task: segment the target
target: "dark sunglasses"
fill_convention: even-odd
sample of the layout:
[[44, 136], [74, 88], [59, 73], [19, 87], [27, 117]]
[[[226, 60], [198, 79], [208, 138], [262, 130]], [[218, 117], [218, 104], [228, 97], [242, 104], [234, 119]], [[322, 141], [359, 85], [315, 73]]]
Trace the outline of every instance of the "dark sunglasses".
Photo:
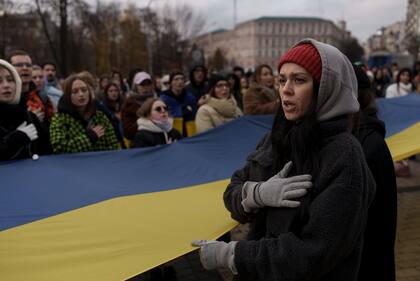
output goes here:
[[28, 63], [16, 63], [12, 65], [15, 67], [24, 67], [25, 66], [29, 68], [32, 67], [32, 64]]
[[169, 109], [165, 106], [159, 106], [153, 109], [155, 110], [155, 111], [160, 113], [165, 112], [169, 111], [167, 110]]

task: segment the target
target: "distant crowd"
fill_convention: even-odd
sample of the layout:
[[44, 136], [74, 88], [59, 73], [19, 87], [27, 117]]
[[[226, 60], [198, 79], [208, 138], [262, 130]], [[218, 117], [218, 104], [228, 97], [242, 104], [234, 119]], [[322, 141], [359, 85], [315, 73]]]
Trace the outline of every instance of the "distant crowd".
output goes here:
[[[274, 114], [278, 109], [280, 102], [278, 91], [279, 81], [272, 68], [265, 64], [257, 66], [253, 72], [246, 72], [241, 66], [236, 66], [229, 72], [209, 73], [205, 65], [194, 65], [188, 75], [177, 69], [166, 75], [153, 77], [141, 68], [132, 69], [126, 78], [116, 70], [98, 77], [86, 71], [73, 74], [64, 79], [58, 80], [56, 65], [52, 62], [34, 64], [30, 55], [24, 51], [17, 50], [10, 53], [8, 61], [1, 61], [0, 114], [1, 160], [11, 160], [31, 157], [35, 154], [68, 153], [105, 150], [124, 149], [153, 146], [167, 144], [213, 128], [244, 115]], [[371, 89], [375, 96], [391, 98], [405, 95], [411, 92], [420, 92], [420, 61], [411, 69], [405, 68], [399, 69], [397, 64], [387, 67], [369, 69], [363, 66], [369, 80]]]

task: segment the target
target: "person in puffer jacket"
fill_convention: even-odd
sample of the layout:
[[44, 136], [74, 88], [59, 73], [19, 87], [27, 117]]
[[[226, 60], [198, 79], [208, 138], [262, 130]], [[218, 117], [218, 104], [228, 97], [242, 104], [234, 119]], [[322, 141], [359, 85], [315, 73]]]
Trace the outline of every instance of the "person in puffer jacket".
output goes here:
[[134, 147], [148, 147], [172, 143], [182, 138], [181, 134], [177, 130], [173, 128], [173, 119], [168, 116], [168, 109], [165, 103], [161, 100], [157, 98], [151, 98], [144, 103], [140, 108], [138, 112], [139, 119], [137, 120], [138, 130], [134, 138]]
[[357, 80], [351, 63], [340, 51], [333, 46], [310, 39], [306, 39], [296, 44], [281, 57], [278, 68], [279, 74], [281, 107], [277, 111], [271, 132], [266, 135], [257, 148], [247, 159], [245, 166], [234, 173], [224, 195], [224, 202], [233, 219], [243, 223], [250, 222], [250, 232], [246, 241], [221, 242], [196, 239], [192, 244], [201, 248], [200, 253], [202, 263], [205, 269], [227, 268], [241, 280], [253, 280], [270, 281], [279, 280], [356, 281], [360, 264], [368, 210], [374, 196], [376, 186], [358, 141], [350, 132], [350, 116], [360, 110], [357, 98]]

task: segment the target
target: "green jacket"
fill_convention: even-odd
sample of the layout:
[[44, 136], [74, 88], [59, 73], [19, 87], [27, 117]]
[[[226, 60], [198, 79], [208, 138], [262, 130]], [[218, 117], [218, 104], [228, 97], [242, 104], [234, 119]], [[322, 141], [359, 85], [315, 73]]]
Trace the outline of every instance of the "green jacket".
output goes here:
[[54, 116], [51, 122], [50, 131], [51, 144], [52, 144], [54, 153], [70, 153], [94, 151], [109, 150], [115, 150], [120, 148], [119, 144], [112, 126], [110, 122], [103, 112], [97, 111], [92, 117], [90, 123], [97, 125], [102, 125], [105, 129], [105, 135], [93, 142], [89, 137], [86, 129], [82, 122], [69, 114], [65, 113], [59, 113]]

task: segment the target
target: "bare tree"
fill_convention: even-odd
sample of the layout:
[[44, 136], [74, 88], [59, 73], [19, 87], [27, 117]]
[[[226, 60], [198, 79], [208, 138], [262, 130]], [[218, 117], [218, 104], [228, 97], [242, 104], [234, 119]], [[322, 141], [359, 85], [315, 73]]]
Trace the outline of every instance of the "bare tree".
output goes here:
[[[36, 10], [39, 15], [43, 25], [44, 33], [49, 44], [52, 55], [58, 64], [63, 75], [67, 75], [67, 68], [68, 62], [67, 57], [69, 26], [69, 19], [73, 17], [77, 17], [77, 13], [82, 9], [87, 9], [89, 5], [82, 0], [35, 0]], [[45, 18], [47, 14], [51, 16], [52, 20], [59, 25], [58, 32], [59, 36], [55, 39], [53, 34], [56, 34], [55, 30], [51, 31], [46, 23]], [[57, 48], [57, 41], [59, 42]]]
[[13, 10], [14, 6], [15, 6], [13, 2], [9, 0], [0, 0], [0, 32], [1, 36], [0, 41], [0, 54], [1, 58], [5, 58], [6, 56], [7, 39], [9, 38], [8, 30], [9, 30], [8, 26], [10, 25], [8, 12], [6, 11], [10, 11]]
[[206, 19], [201, 13], [194, 9], [189, 5], [185, 3], [172, 5], [173, 4], [166, 3], [163, 7], [160, 14], [162, 15], [163, 19], [168, 19], [173, 21], [173, 26], [179, 35], [181, 40], [188, 40], [199, 35], [199, 34], [205, 30], [206, 24]]

